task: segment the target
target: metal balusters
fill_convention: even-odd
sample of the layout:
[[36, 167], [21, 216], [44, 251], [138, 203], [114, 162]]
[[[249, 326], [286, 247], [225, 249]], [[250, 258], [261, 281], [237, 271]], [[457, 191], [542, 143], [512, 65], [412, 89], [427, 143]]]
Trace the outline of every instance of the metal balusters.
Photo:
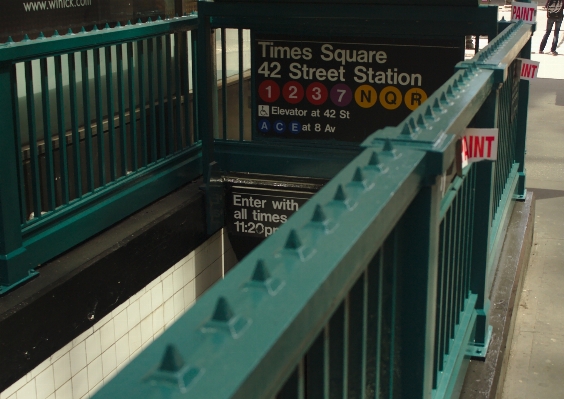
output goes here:
[[105, 152], [105, 148], [103, 110], [102, 90], [101, 69], [101, 54], [102, 49], [93, 49], [94, 69], [94, 84], [95, 92], [96, 126], [97, 137], [98, 165], [98, 172], [99, 186], [103, 188], [106, 184], [106, 174], [105, 169], [106, 165]]
[[65, 116], [64, 95], [62, 69], [62, 58], [60, 55], [55, 57], [55, 78], [56, 86], [57, 108], [57, 117], [59, 146], [60, 170], [61, 192], [61, 196], [62, 204], [65, 205], [69, 203], [69, 185], [68, 170], [67, 151], [66, 128]]
[[158, 102], [158, 108], [159, 128], [158, 132], [159, 138], [159, 158], [163, 159], [166, 155], [166, 140], [165, 119], [165, 115], [163, 75], [163, 36], [156, 38], [157, 46], [156, 45], [157, 66], [157, 80]]
[[113, 67], [111, 46], [107, 46], [105, 49], [105, 61], [106, 83], [107, 108], [108, 126], [108, 132], [110, 167], [110, 180], [115, 181], [117, 177], [116, 152], [115, 129], [115, 124], [114, 117], [115, 113], [114, 106], [113, 81]]
[[151, 157], [151, 163], [157, 162], [157, 139], [156, 116], [155, 102], [154, 81], [154, 64], [155, 60], [154, 39], [148, 39], [147, 42], [148, 47], [147, 51], [148, 57], [148, 87], [149, 103], [150, 125], [150, 138], [151, 146], [150, 151]]
[[184, 122], [184, 132], [185, 146], [188, 147], [193, 143], [192, 134], [193, 131], [192, 126], [192, 118], [190, 116], [190, 104], [191, 100], [190, 89], [191, 70], [189, 62], [189, 57], [191, 54], [188, 47], [189, 43], [188, 38], [189, 33], [183, 32], [180, 36], [182, 39], [180, 43], [181, 47], [180, 55], [181, 53], [182, 89]]
[[339, 397], [344, 395], [346, 387], [344, 378], [346, 365], [345, 358], [345, 328], [344, 324], [345, 312], [344, 300], [333, 314], [328, 324], [329, 343], [327, 345], [327, 357], [329, 364], [329, 368], [328, 372], [329, 378], [329, 397]]
[[86, 173], [88, 192], [94, 192], [94, 169], [93, 165], [94, 157], [92, 147], [92, 136], [90, 107], [89, 70], [88, 51], [82, 51], [81, 54], [82, 84], [84, 121], [84, 132], [86, 160]]
[[172, 59], [172, 46], [171, 35], [167, 34], [165, 37], [165, 63], [166, 67], [165, 71], [165, 75], [167, 91], [167, 100], [166, 113], [167, 117], [166, 122], [166, 133], [168, 140], [168, 149], [167, 154], [171, 154], [174, 153], [174, 138], [175, 134], [173, 112], [173, 82]]
[[365, 390], [366, 386], [365, 381], [366, 359], [365, 351], [366, 347], [366, 287], [367, 281], [365, 271], [359, 278], [352, 288], [347, 297], [346, 305], [347, 323], [346, 327], [348, 340], [347, 347], [348, 356], [347, 363], [347, 393], [348, 397], [354, 397], [365, 398], [366, 394]]
[[453, 314], [452, 331], [452, 336], [454, 339], [456, 326], [458, 325], [460, 320], [460, 315], [457, 304], [458, 303], [460, 276], [460, 265], [457, 258], [458, 253], [460, 250], [459, 241], [460, 237], [459, 230], [460, 225], [459, 223], [460, 219], [459, 202], [459, 195], [457, 195], [452, 204], [453, 229], [452, 234], [453, 234], [452, 241], [453, 248], [452, 255], [451, 264], [453, 271], [452, 301], [449, 305]]
[[54, 210], [56, 206], [55, 195], [55, 179], [54, 174], [53, 151], [51, 125], [51, 113], [49, 99], [48, 71], [46, 58], [42, 58], [40, 61], [41, 85], [42, 97], [43, 121], [44, 141], [45, 171], [46, 179], [45, 183], [47, 191], [47, 206], [46, 210], [50, 211]]
[[[22, 158], [22, 147], [21, 130], [19, 110], [18, 101], [13, 101], [13, 115], [15, 134], [16, 148], [21, 149], [16, 152], [16, 160], [18, 167], [18, 173], [20, 204], [20, 223], [24, 225], [27, 221], [27, 207], [25, 191], [25, 177]], [[17, 81], [16, 64], [13, 64], [10, 69], [10, 74], [12, 98], [16, 99], [18, 98]]]
[[147, 116], [146, 109], [145, 86], [145, 42], [142, 40], [137, 42], [138, 77], [139, 102], [140, 112], [141, 145], [142, 166], [146, 167], [148, 163], [148, 157], [147, 142], [148, 138], [147, 133]]
[[221, 27], [221, 59], [222, 71], [221, 75], [222, 83], [222, 117], [223, 127], [222, 131], [224, 140], [228, 139], [227, 138], [227, 63], [226, 56], [227, 52], [226, 43], [226, 29]]
[[446, 279], [446, 242], [445, 238], [446, 234], [446, 226], [444, 218], [441, 222], [439, 230], [439, 261], [438, 268], [436, 312], [435, 327], [435, 344], [434, 367], [433, 388], [436, 388], [440, 382], [441, 374], [444, 368], [443, 355], [444, 357], [444, 343], [445, 339], [444, 328], [444, 315], [446, 303], [445, 287]]
[[368, 266], [367, 271], [367, 304], [366, 331], [367, 343], [365, 352], [366, 360], [366, 396], [372, 398], [376, 398], [380, 385], [381, 359], [380, 355], [382, 342], [382, 321], [383, 311], [382, 306], [383, 284], [383, 269], [384, 265], [383, 258], [383, 252], [379, 251], [374, 257]]
[[73, 164], [74, 168], [73, 172], [74, 178], [75, 198], [79, 198], [82, 197], [82, 172], [80, 150], [80, 135], [79, 130], [78, 107], [77, 87], [76, 80], [76, 64], [75, 53], [68, 55], [69, 85], [70, 97], [71, 119], [72, 143]]
[[124, 76], [123, 53], [123, 45], [119, 43], [116, 47], [117, 69], [117, 80], [118, 102], [119, 127], [120, 135], [120, 152], [122, 176], [126, 176], [128, 173], [127, 138], [127, 129], [125, 117], [125, 110], [126, 106], [125, 99], [125, 85]]
[[198, 117], [198, 105], [196, 100], [197, 96], [198, 84], [196, 67], [198, 59], [197, 58], [197, 53], [198, 31], [193, 29], [190, 33], [191, 43], [192, 65], [192, 86], [193, 110], [192, 108], [193, 122], [192, 120], [193, 132], [192, 139], [190, 142], [190, 144], [200, 141]]
[[325, 371], [328, 360], [325, 356], [324, 347], [325, 349], [326, 328], [324, 328], [313, 343], [305, 356], [305, 370], [307, 378], [305, 383], [306, 397], [309, 399], [322, 399], [328, 396], [325, 390]]
[[182, 138], [183, 140], [182, 129], [182, 98], [181, 83], [183, 79], [181, 71], [181, 44], [182, 40], [181, 38], [184, 33], [176, 33], [174, 36], [174, 69], [175, 91], [175, 127], [174, 132], [176, 140], [176, 151], [179, 151], [183, 149]]
[[129, 106], [129, 134], [130, 146], [131, 170], [135, 173], [138, 169], [138, 152], [137, 131], [136, 127], [137, 123], [136, 113], [137, 105], [135, 94], [135, 73], [134, 58], [133, 43], [129, 42], [127, 45], [127, 56], [128, 78]]
[[35, 109], [32, 62], [28, 60], [25, 64], [26, 93], [27, 113], [27, 123], [29, 139], [30, 162], [31, 174], [31, 192], [33, 216], [36, 217], [41, 217], [41, 196], [40, 183], [41, 179], [39, 171], [39, 163], [37, 143], [37, 131]]
[[243, 30], [238, 28], [238, 53], [239, 75], [239, 123], [239, 141], [244, 141], [244, 103], [243, 80]]

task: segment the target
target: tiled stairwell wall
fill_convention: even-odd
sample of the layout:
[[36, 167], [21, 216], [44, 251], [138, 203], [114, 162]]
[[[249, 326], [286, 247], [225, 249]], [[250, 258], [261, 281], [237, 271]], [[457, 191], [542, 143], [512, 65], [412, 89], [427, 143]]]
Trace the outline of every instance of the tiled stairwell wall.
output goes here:
[[222, 230], [215, 235], [105, 317], [88, 330], [81, 334], [29, 373], [0, 394], [0, 399], [85, 399], [90, 397], [187, 310], [192, 306], [198, 297], [237, 262], [227, 239]]

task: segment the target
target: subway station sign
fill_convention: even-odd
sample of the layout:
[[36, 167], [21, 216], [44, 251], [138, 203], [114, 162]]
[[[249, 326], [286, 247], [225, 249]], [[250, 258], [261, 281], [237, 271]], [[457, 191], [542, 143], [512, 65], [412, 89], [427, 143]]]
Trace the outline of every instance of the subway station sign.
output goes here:
[[234, 174], [227, 177], [225, 196], [225, 226], [233, 249], [239, 261], [269, 236], [273, 234], [324, 185], [326, 181], [321, 179], [278, 176]]
[[408, 114], [419, 106], [452, 75], [456, 63], [460, 61], [461, 50], [455, 43], [441, 40], [410, 42], [376, 40], [366, 41], [355, 39], [339, 41], [315, 39], [307, 40], [284, 36], [260, 35], [256, 34], [253, 43], [253, 75], [255, 99], [253, 118], [256, 136], [304, 139], [322, 139], [359, 142], [378, 129], [399, 124]]

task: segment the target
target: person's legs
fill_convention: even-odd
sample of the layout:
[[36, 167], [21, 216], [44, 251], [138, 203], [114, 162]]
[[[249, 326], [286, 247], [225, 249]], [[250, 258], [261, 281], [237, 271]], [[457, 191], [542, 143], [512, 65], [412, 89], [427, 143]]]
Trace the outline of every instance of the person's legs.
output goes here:
[[547, 25], [545, 34], [542, 39], [541, 42], [540, 47], [540, 51], [538, 52], [542, 52], [547, 44], [548, 38], [549, 37], [552, 30], [553, 25], [555, 22], [555, 20], [551, 18], [548, 18], [547, 21]]
[[556, 52], [556, 50], [558, 42], [559, 32], [562, 22], [562, 20], [556, 20], [554, 26], [555, 31], [554, 32], [554, 36], [552, 45], [551, 50], [552, 53]]

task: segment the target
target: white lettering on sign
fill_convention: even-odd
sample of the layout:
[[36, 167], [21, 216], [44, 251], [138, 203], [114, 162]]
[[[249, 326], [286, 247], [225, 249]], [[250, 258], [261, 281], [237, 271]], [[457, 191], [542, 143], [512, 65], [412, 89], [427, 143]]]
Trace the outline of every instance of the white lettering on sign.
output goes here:
[[497, 160], [498, 138], [498, 128], [487, 129], [467, 128], [462, 139], [462, 167], [466, 166], [470, 163], [485, 160]]
[[522, 20], [527, 23], [533, 24], [536, 23], [536, 17], [537, 3], [532, 3], [512, 2], [512, 21], [517, 21]]
[[536, 78], [538, 73], [540, 62], [527, 59], [517, 59], [521, 61], [521, 69], [520, 78], [526, 80], [532, 80]]

